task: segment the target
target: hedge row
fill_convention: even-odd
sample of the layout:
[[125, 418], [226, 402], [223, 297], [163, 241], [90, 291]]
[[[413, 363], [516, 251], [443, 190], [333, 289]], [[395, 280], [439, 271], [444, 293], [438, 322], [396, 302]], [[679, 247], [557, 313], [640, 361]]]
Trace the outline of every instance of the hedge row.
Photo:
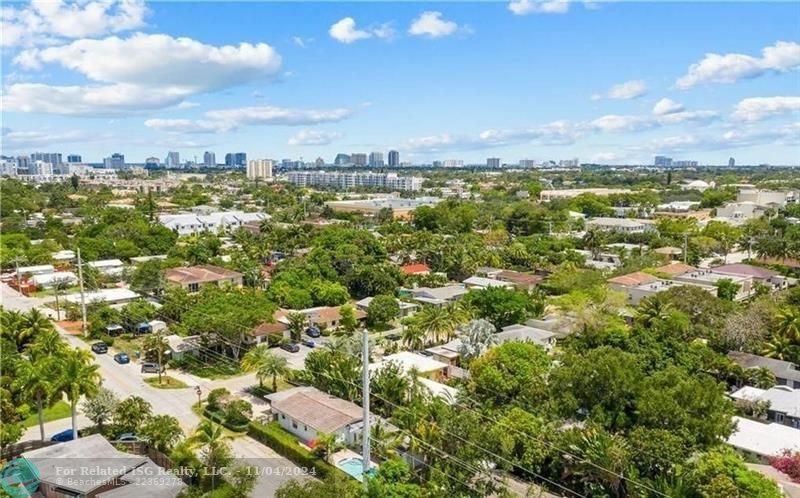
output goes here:
[[248, 435], [268, 446], [300, 467], [308, 469], [314, 468], [320, 480], [333, 473], [339, 472], [345, 475], [342, 471], [301, 446], [296, 438], [281, 427], [278, 422], [273, 421], [266, 425], [251, 420], [249, 426]]
[[217, 410], [209, 409], [207, 406], [204, 410], [204, 415], [211, 420], [217, 423], [222, 425], [232, 431], [237, 432], [244, 432], [248, 431], [248, 424], [246, 423], [240, 425], [229, 423], [226, 418], [223, 412]]

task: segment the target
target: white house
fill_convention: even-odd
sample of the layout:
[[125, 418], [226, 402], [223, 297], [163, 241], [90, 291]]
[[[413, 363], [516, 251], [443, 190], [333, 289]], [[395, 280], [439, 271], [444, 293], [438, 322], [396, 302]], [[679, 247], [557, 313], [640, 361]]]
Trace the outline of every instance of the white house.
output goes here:
[[[141, 297], [139, 294], [129, 289], [119, 288], [114, 288], [110, 289], [105, 289], [87, 292], [84, 293], [84, 299], [87, 304], [94, 302], [109, 304], [115, 304], [128, 303]], [[68, 302], [76, 304], [81, 304], [81, 297], [80, 293], [73, 293], [63, 297]]]
[[118, 275], [122, 273], [124, 269], [124, 264], [121, 260], [117, 259], [109, 259], [105, 260], [102, 260], [86, 263], [91, 267], [97, 270], [101, 273], [112, 276]]
[[490, 287], [512, 288], [515, 286], [511, 283], [491, 278], [476, 276], [472, 276], [463, 281], [463, 284], [470, 289], [486, 289]]
[[210, 232], [214, 233], [233, 230], [247, 223], [255, 223], [272, 218], [268, 214], [257, 212], [229, 211], [219, 211], [215, 212], [172, 214], [159, 215], [159, 222], [166, 227], [176, 232], [180, 235], [198, 234], [204, 232]]
[[332, 396], [313, 387], [301, 386], [268, 395], [274, 420], [278, 421], [282, 428], [289, 432], [305, 443], [316, 440], [322, 434], [333, 434], [342, 444], [351, 445], [360, 442], [360, 423], [363, 419], [363, 413], [362, 408], [351, 402]]
[[737, 429], [728, 437], [727, 444], [750, 456], [765, 461], [770, 457], [778, 455], [786, 450], [795, 451], [800, 451], [800, 431], [777, 423], [764, 423], [741, 417], [733, 417], [737, 424]]
[[32, 275], [30, 281], [35, 284], [37, 288], [52, 288], [58, 283], [63, 282], [71, 286], [76, 284], [78, 280], [76, 275], [72, 272], [55, 272], [55, 273]]

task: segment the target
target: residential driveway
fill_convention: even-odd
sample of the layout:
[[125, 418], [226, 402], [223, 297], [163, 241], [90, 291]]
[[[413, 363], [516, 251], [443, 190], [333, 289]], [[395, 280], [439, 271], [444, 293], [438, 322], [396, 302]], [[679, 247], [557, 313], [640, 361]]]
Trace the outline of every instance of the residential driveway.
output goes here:
[[[309, 348], [299, 343], [300, 350], [295, 354], [277, 347], [272, 349], [272, 352], [277, 356], [282, 357], [287, 359], [290, 368], [295, 369], [304, 369], [305, 365], [305, 360], [309, 353], [316, 348]], [[319, 344], [315, 347], [322, 347]]]

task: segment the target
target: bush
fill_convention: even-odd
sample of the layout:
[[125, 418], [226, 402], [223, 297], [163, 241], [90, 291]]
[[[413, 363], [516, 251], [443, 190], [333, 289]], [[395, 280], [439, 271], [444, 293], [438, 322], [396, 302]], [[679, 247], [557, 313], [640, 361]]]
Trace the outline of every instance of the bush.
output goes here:
[[273, 421], [266, 425], [251, 421], [248, 428], [248, 435], [268, 446], [300, 467], [313, 468], [317, 473], [316, 477], [323, 479], [332, 474], [338, 472], [344, 474], [341, 470], [323, 460], [301, 446], [294, 436], [282, 429], [278, 423]]
[[223, 411], [206, 407], [203, 414], [209, 419], [216, 423], [217, 423], [230, 430], [236, 432], [248, 432], [248, 421], [246, 418], [244, 422], [233, 422], [228, 419]]
[[230, 395], [230, 391], [225, 388], [217, 388], [212, 390], [209, 394], [207, 399], [208, 407], [215, 410], [221, 408], [222, 404], [224, 404], [226, 398]]
[[111, 336], [107, 334], [103, 334], [98, 338], [109, 346], [113, 346], [114, 342], [114, 337]]
[[225, 408], [225, 418], [227, 422], [239, 426], [247, 424], [252, 416], [252, 405], [245, 400], [238, 399], [240, 400], [235, 400], [228, 403]]

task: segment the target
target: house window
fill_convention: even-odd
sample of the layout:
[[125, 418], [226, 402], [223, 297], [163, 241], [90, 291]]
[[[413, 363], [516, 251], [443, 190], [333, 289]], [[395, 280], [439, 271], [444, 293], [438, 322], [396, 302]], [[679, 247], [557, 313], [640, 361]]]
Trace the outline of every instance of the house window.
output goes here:
[[188, 287], [189, 292], [198, 292], [199, 290], [199, 284], [197, 283], [190, 283]]
[[286, 420], [284, 419], [286, 418], [284, 414], [281, 414], [280, 416], [282, 420]]
[[305, 424], [304, 427], [304, 431], [308, 431], [308, 428]]
[[785, 417], [783, 413], [776, 413], [775, 417], [775, 421], [778, 423], [784, 423], [784, 419]]
[[292, 423], [292, 427], [295, 429], [299, 428], [298, 427], [298, 424], [293, 419]]

